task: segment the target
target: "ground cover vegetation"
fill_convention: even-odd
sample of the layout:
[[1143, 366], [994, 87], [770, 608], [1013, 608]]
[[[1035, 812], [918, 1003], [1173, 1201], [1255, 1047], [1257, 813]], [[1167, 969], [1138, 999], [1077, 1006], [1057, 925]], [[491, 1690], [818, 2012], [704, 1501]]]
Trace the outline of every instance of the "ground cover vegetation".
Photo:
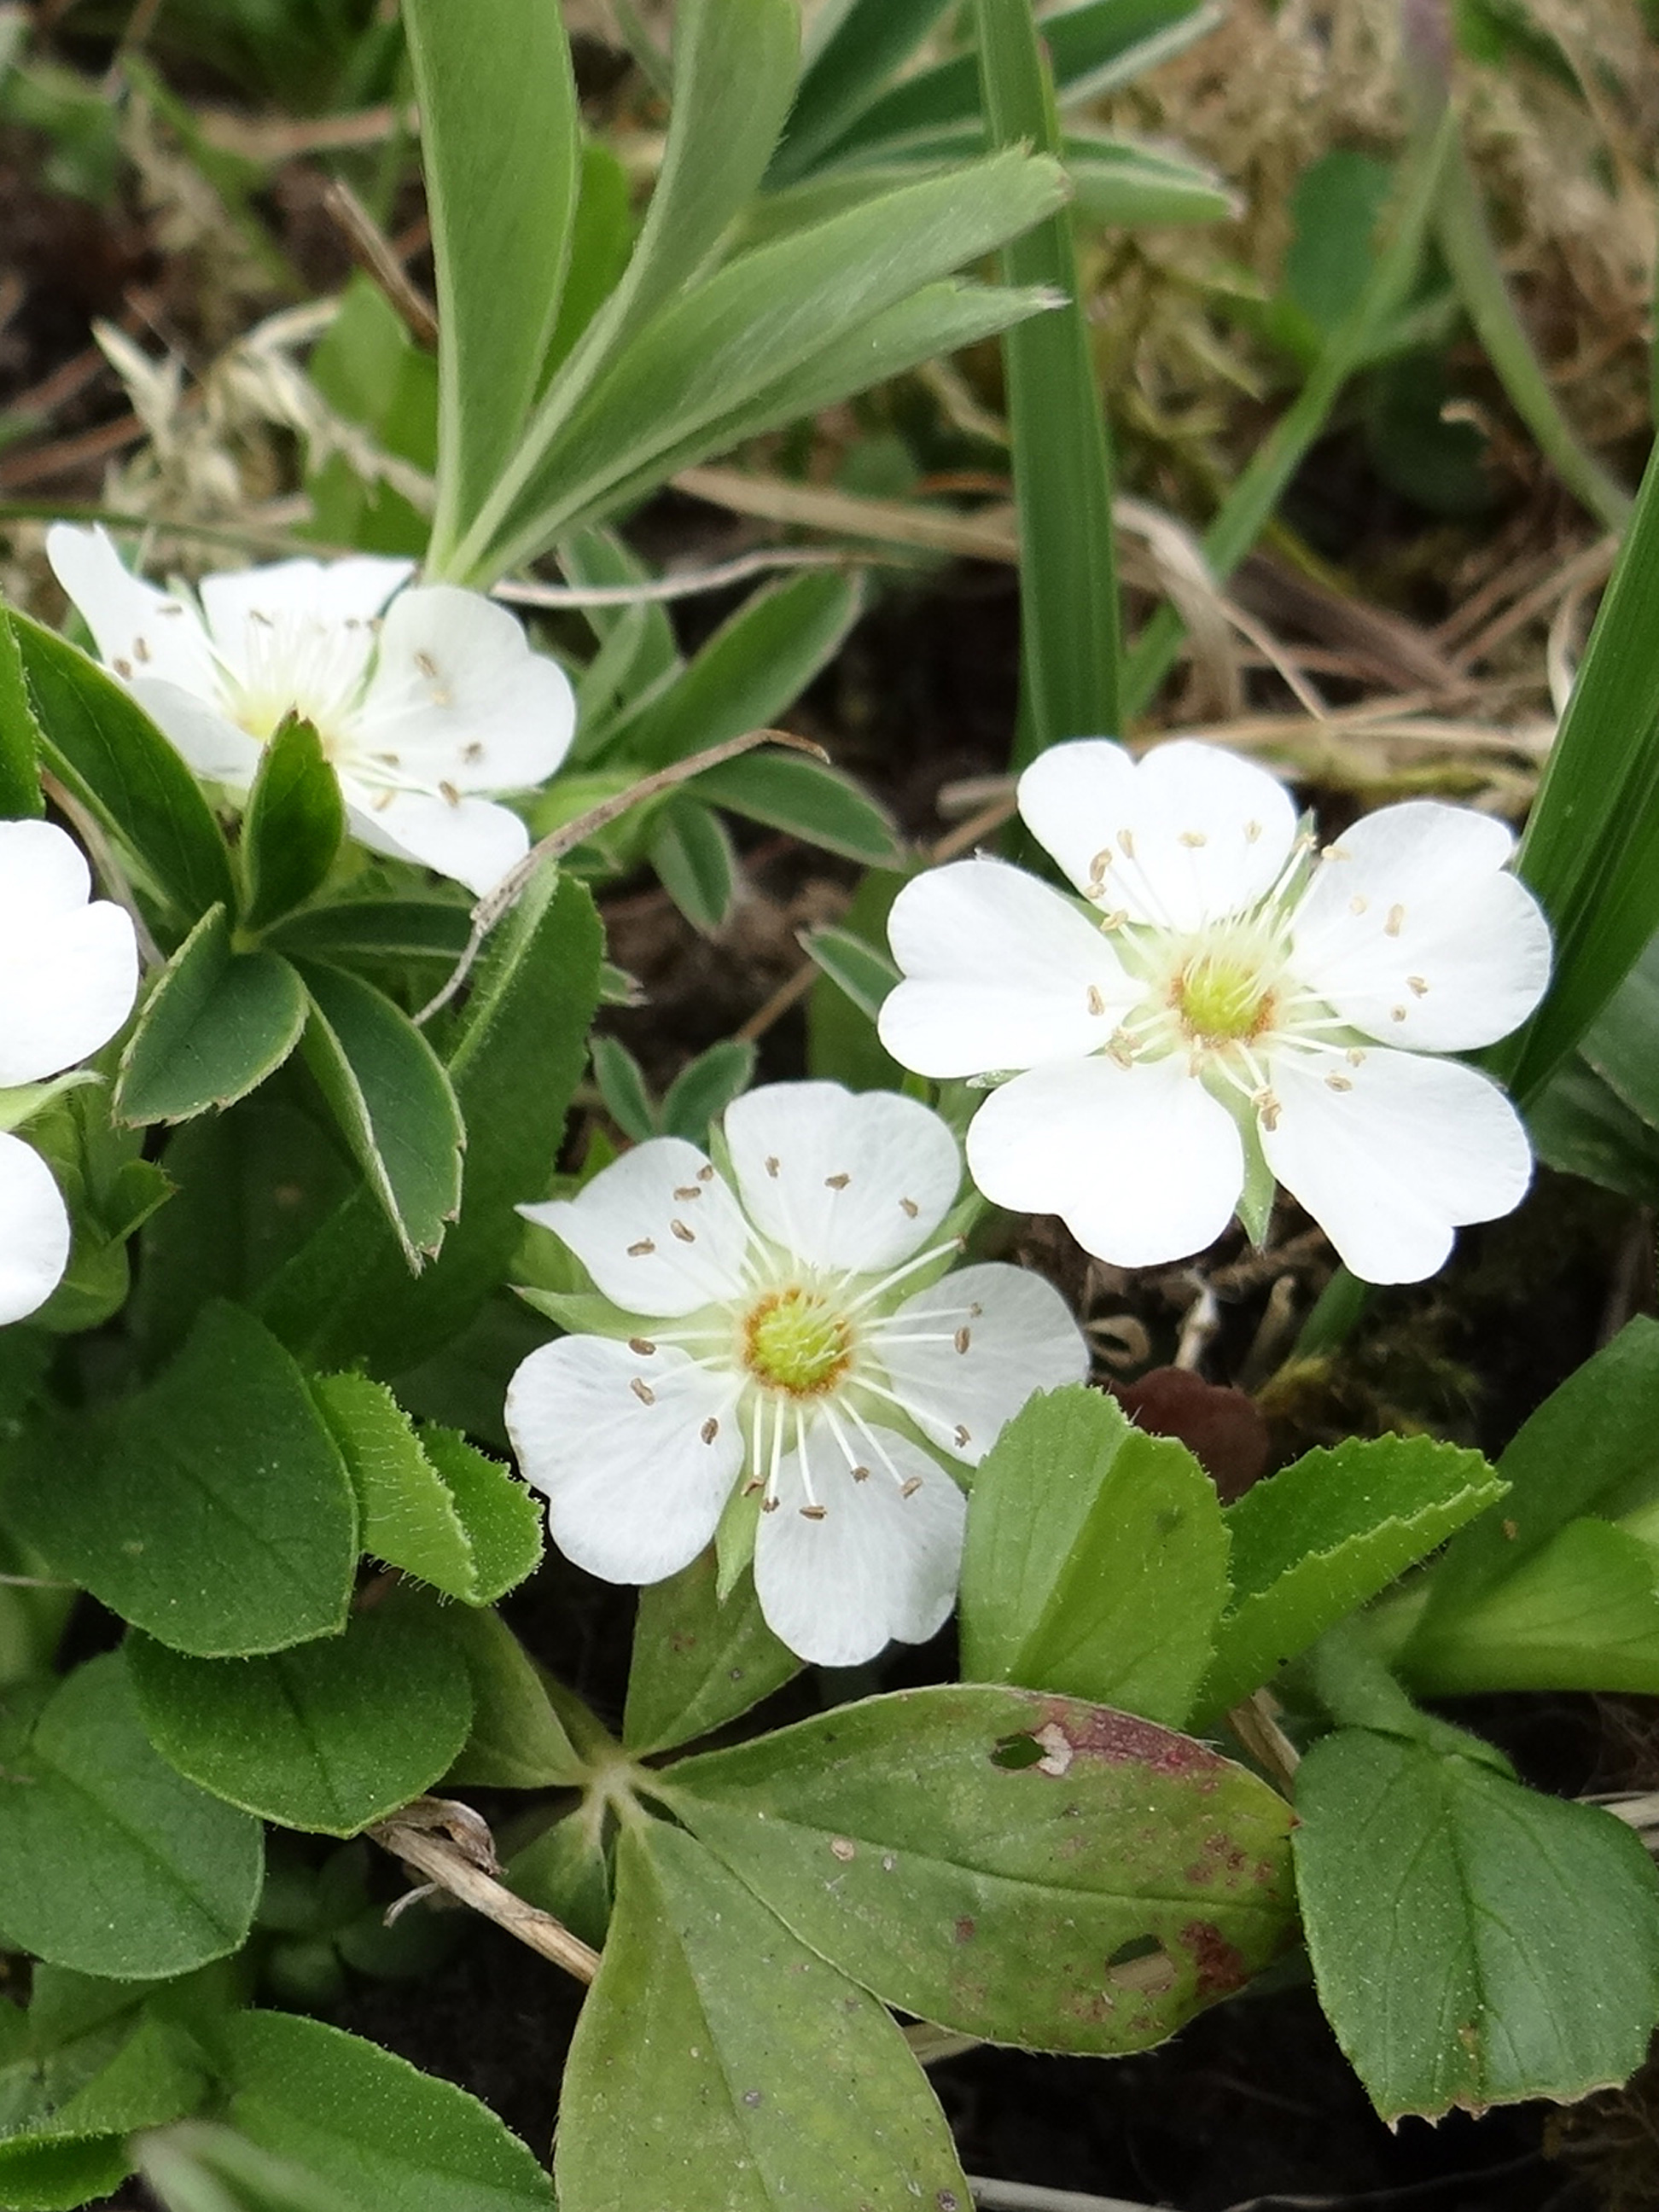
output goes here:
[[1659, 1446], [1653, 1221], [1659, 1175], [1659, 494], [1650, 460], [1659, 21], [1635, 0], [814, 0], [40, 1], [0, 18], [0, 2205], [235, 2212], [632, 2212], [1419, 2201], [1586, 2209], [1659, 2202], [1648, 2047], [1659, 2013]]

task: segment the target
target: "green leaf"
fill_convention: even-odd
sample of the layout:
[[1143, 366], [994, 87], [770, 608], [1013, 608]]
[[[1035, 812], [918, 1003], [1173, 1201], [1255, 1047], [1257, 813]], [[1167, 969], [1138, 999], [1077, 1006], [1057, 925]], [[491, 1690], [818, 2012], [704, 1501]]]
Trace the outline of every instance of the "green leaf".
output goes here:
[[475, 1583], [471, 1604], [491, 1604], [526, 1579], [541, 1562], [544, 1551], [544, 1510], [539, 1499], [502, 1464], [476, 1448], [459, 1431], [428, 1422], [420, 1428], [420, 1446], [450, 1491], [472, 1551]]
[[322, 885], [345, 834], [345, 813], [338, 779], [324, 753], [315, 726], [308, 721], [290, 715], [264, 746], [245, 814], [240, 847], [247, 890], [245, 926], [260, 931], [304, 903]]
[[1202, 1721], [1224, 1711], [1263, 1682], [1271, 1683], [1279, 1668], [1503, 1495], [1504, 1487], [1480, 1454], [1425, 1437], [1387, 1436], [1313, 1450], [1271, 1479], [1254, 1485], [1226, 1513], [1232, 1544], [1233, 1603], [1219, 1626], [1213, 1663], [1194, 1710]]
[[[798, 1942], [720, 1863], [684, 1832], [654, 1822], [618, 1838], [617, 1901], [598, 1978], [581, 2013], [566, 2074], [555, 2168], [562, 2197], [586, 2212], [632, 2212], [643, 2203], [675, 2207], [675, 2212], [770, 2212], [779, 2205], [855, 2205], [878, 2212], [970, 2201], [941, 2112], [896, 2024], [878, 2002]], [[653, 2094], [641, 2104], [636, 2085], [649, 2081]]]
[[1338, 147], [1316, 158], [1298, 177], [1289, 204], [1293, 232], [1285, 256], [1283, 276], [1285, 293], [1322, 337], [1334, 334], [1358, 306], [1369, 271], [1374, 240], [1386, 208], [1394, 177], [1389, 165], [1359, 149]]
[[598, 996], [601, 933], [590, 896], [579, 884], [549, 872], [498, 928], [477, 971], [446, 1065], [470, 1136], [459, 1216], [438, 1260], [414, 1280], [372, 1194], [365, 1191], [343, 1206], [267, 1287], [261, 1302], [270, 1327], [317, 1369], [339, 1368], [360, 1359], [382, 1376], [404, 1372], [452, 1341], [505, 1279], [522, 1226], [515, 1206], [545, 1192], [557, 1159], [566, 1109], [585, 1062], [587, 1029]]
[[665, 1093], [660, 1111], [663, 1131], [704, 1147], [710, 1127], [751, 1084], [757, 1059], [757, 1048], [750, 1039], [735, 1037], [719, 1041], [683, 1067]]
[[756, 752], [703, 773], [690, 787], [701, 798], [786, 831], [822, 848], [873, 866], [891, 866], [901, 849], [891, 819], [850, 779], [819, 762], [795, 753]]
[[1237, 200], [1212, 169], [1161, 148], [1116, 137], [1066, 135], [1062, 152], [1073, 189], [1073, 206], [1079, 219], [1114, 228], [1194, 225], [1231, 219], [1239, 212]]
[[340, 1836], [351, 1835], [421, 1794], [447, 1770], [466, 1740], [471, 1717], [470, 1677], [459, 1650], [437, 1626], [376, 1609], [354, 1614], [343, 1633], [261, 1657], [218, 1661], [188, 1657], [137, 1634], [128, 1639], [125, 1654], [145, 1726], [155, 1745], [179, 1772], [227, 1802], [284, 1826]]
[[1190, 1740], [1106, 1709], [1010, 1688], [946, 1686], [899, 1692], [842, 1707], [755, 1742], [680, 1762], [654, 1791], [811, 1948], [893, 2005], [959, 2032], [1041, 2050], [1118, 2053], [1156, 2044], [1201, 2006], [1237, 1990], [1293, 1937], [1285, 1804], [1255, 1777]]
[[465, 1128], [448, 1074], [424, 1036], [385, 994], [343, 970], [308, 963], [303, 972], [312, 1013], [305, 1032], [305, 1056], [413, 1272], [436, 1255], [460, 1206]]
[[722, 1604], [719, 1598], [717, 1564], [712, 1547], [678, 1574], [640, 1590], [622, 1741], [630, 1754], [641, 1758], [694, 1741], [738, 1717], [799, 1673], [801, 1662], [774, 1635], [763, 1619], [751, 1577], [746, 1575]]
[[[536, 1667], [513, 1632], [492, 1609], [450, 1607], [441, 1617], [441, 1629], [459, 1649], [466, 1665], [472, 1689], [473, 1717], [467, 1741], [445, 1777], [448, 1786], [542, 1790], [580, 1785], [589, 1771], [552, 1706]], [[435, 1601], [416, 1591], [398, 1594], [401, 1604], [415, 1601], [435, 1613]]]
[[591, 1792], [574, 1810], [556, 1820], [509, 1860], [502, 1877], [506, 1885], [526, 1901], [551, 1914], [580, 1939], [600, 1951], [605, 1946], [611, 1909], [611, 1868], [604, 1835], [605, 1812], [603, 1798]]
[[[1050, 287], [1063, 301], [1054, 312], [1017, 324], [1002, 338], [1009, 429], [1019, 525], [1021, 607], [1021, 696], [1015, 766], [1063, 738], [1112, 733], [1119, 729], [1121, 638], [1112, 507], [1112, 465], [1067, 211], [1060, 208], [1006, 246], [1003, 269], [1010, 285]], [[1060, 153], [1060, 137], [1048, 59], [1028, 0], [975, 0], [980, 67], [988, 134], [993, 145]]]
[[489, 495], [527, 417], [559, 308], [578, 197], [580, 125], [568, 46], [556, 0], [481, 0], [460, 12], [442, 0], [409, 0], [404, 20], [422, 121], [421, 144], [436, 271], [440, 362], [439, 477], [430, 562], [434, 574]]
[[477, 524], [439, 572], [459, 582], [487, 583], [514, 563], [502, 544], [504, 515], [523, 498], [525, 484], [547, 474], [549, 456], [572, 411], [626, 340], [704, 265], [733, 217], [757, 186], [793, 96], [798, 71], [799, 20], [795, 0], [684, 0], [675, 17], [673, 102], [668, 138], [647, 216], [625, 274], [555, 376]]
[[1494, 1052], [1492, 1060], [1523, 1100], [1539, 1090], [1589, 1026], [1659, 928], [1659, 654], [1653, 651], [1650, 611], [1659, 587], [1659, 455], [1651, 453], [1622, 546], [1597, 614], [1523, 839], [1516, 869], [1543, 904], [1554, 932], [1555, 959], [1551, 989], [1527, 1030]]
[[[1123, 83], [1203, 33], [1216, 20], [1215, 11], [1192, 0], [1085, 0], [1085, 4], [1049, 10], [1042, 20], [1042, 32], [1060, 100], [1069, 104], [1089, 99]], [[924, 156], [945, 146], [958, 147], [981, 137], [980, 72], [975, 56], [961, 55], [908, 75], [860, 113], [854, 125], [823, 154], [823, 164], [878, 161], [908, 151]]]
[[1184, 1721], [1212, 1656], [1216, 1626], [1228, 1595], [1228, 1537], [1212, 1482], [1182, 1443], [1140, 1431], [1105, 1395], [1077, 1386], [1036, 1395], [1003, 1430], [975, 1474], [969, 1507], [960, 1609], [963, 1673], [970, 1680], [1007, 1681], [1114, 1705], [1171, 1725]]
[[9, 2212], [76, 2212], [76, 2209], [99, 2203], [116, 2191], [133, 2165], [122, 2137], [105, 2136], [27, 2142], [15, 2148], [0, 2143], [0, 2192]]
[[878, 317], [915, 313], [914, 294], [1026, 228], [1060, 204], [1064, 181], [1056, 166], [1013, 151], [902, 186], [792, 237], [746, 252], [664, 309], [609, 369], [541, 459], [502, 519], [490, 565], [496, 569], [625, 497], [641, 475], [670, 474], [686, 447], [703, 452], [750, 433], [755, 418], [781, 419], [776, 394], [789, 383], [781, 417], [808, 411], [806, 396], [823, 392], [830, 363], [840, 391], [860, 387], [885, 373]]
[[217, 2123], [193, 2120], [140, 2136], [131, 2144], [131, 2161], [150, 2191], [167, 2212], [368, 2212], [360, 2200], [349, 2200], [315, 2175], [259, 2149], [233, 2130]]
[[77, 1669], [33, 1712], [16, 1696], [0, 1716], [0, 1922], [10, 1942], [58, 1966], [116, 1978], [148, 1979], [183, 1973], [239, 1948], [248, 1933], [262, 1879], [262, 1841], [257, 1823], [198, 1789], [173, 1771], [149, 1745], [118, 1654], [108, 1654]]
[[289, 917], [274, 929], [269, 942], [286, 953], [331, 961], [396, 964], [436, 962], [451, 969], [463, 954], [471, 932], [467, 904], [432, 896], [400, 899], [354, 898]]
[[[1528, 1107], [1526, 1120], [1534, 1152], [1550, 1167], [1583, 1177], [1647, 1206], [1659, 1205], [1659, 1131], [1631, 1110], [1586, 1060], [1581, 1048], [1561, 1063]], [[1589, 1042], [1618, 1003], [1615, 999], [1586, 1035]]]
[[234, 893], [228, 855], [209, 804], [183, 758], [121, 685], [76, 647], [15, 611], [10, 619], [46, 763], [72, 793], [134, 857], [157, 893], [186, 928], [216, 902], [232, 907]]
[[566, 360], [596, 314], [623, 279], [635, 241], [629, 172], [608, 144], [592, 140], [582, 148], [579, 190], [566, 277], [556, 323], [549, 344], [544, 371], [544, 382]]
[[551, 2185], [531, 2151], [478, 2101], [451, 2084], [430, 2077], [381, 2048], [317, 2021], [256, 2010], [233, 2015], [224, 2026], [219, 2057], [231, 2091], [228, 2118], [253, 2144], [293, 2163], [339, 2192], [349, 2212], [553, 2212]]
[[1659, 1691], [1659, 1547], [1631, 1528], [1594, 1519], [1570, 1521], [1539, 1548], [1530, 1549], [1505, 1577], [1483, 1589], [1451, 1614], [1436, 1614], [1432, 1626], [1409, 1642], [1394, 1662], [1407, 1683], [1421, 1695], [1442, 1696], [1516, 1689], [1581, 1689], [1651, 1694]]
[[1500, 1514], [1491, 1511], [1459, 1536], [1433, 1570], [1418, 1637], [1425, 1647], [1486, 1589], [1515, 1571], [1568, 1522], [1593, 1510], [1610, 1519], [1659, 1498], [1652, 1441], [1659, 1423], [1659, 1322], [1638, 1316], [1545, 1401], [1519, 1431], [1497, 1463], [1497, 1474], [1509, 1487]]
[[830, 926], [806, 933], [800, 941], [811, 957], [862, 1014], [873, 1022], [887, 996], [900, 980], [900, 973], [890, 957], [850, 929]]
[[832, 27], [805, 68], [783, 141], [775, 155], [766, 179], [769, 189], [784, 187], [809, 173], [818, 158], [878, 97], [889, 77], [915, 53], [948, 3], [948, 0], [855, 0], [838, 12], [830, 10]]
[[477, 1579], [472, 1547], [448, 1489], [421, 1447], [410, 1420], [386, 1387], [359, 1373], [317, 1377], [312, 1384], [313, 1396], [351, 1476], [357, 1499], [362, 1549], [370, 1556], [410, 1573], [452, 1595], [471, 1601], [476, 1598]]
[[45, 812], [37, 755], [40, 737], [10, 611], [0, 602], [0, 818], [33, 817]]
[[116, 1115], [132, 1127], [188, 1120], [211, 1109], [222, 1109], [254, 1089], [289, 1058], [304, 1030], [307, 1010], [306, 992], [291, 964], [268, 950], [234, 953], [224, 907], [215, 905], [203, 918], [176, 952], [146, 1000], [137, 1025], [123, 1053], [113, 1103]]
[[659, 1133], [657, 1115], [639, 1061], [619, 1041], [605, 1034], [596, 1034], [590, 1042], [593, 1072], [605, 1106], [625, 1136], [641, 1143]]
[[736, 892], [738, 864], [728, 835], [716, 816], [708, 808], [687, 797], [677, 795], [670, 799], [658, 817], [649, 851], [651, 862], [677, 907], [697, 931], [713, 935], [726, 921]]
[[179, 1650], [210, 1656], [269, 1651], [338, 1630], [344, 1623], [358, 1551], [356, 1510], [347, 1472], [291, 1358], [253, 1317], [238, 1308], [216, 1304], [206, 1308], [185, 1348], [158, 1381], [104, 1414], [28, 1431], [12, 1446], [5, 1500], [11, 1523], [58, 1573], [80, 1582], [114, 1612]]
[[[807, 685], [837, 651], [861, 607], [863, 593], [859, 580], [834, 571], [811, 572], [756, 592], [714, 633], [678, 678], [616, 732], [616, 740], [629, 763], [652, 769], [749, 731], [772, 724], [797, 701]], [[695, 788], [712, 799], [711, 781], [720, 772], [712, 770]]]
[[1307, 1937], [1322, 2002], [1380, 2114], [1388, 2120], [1542, 2096], [1567, 2101], [1624, 2081], [1643, 2060], [1659, 2009], [1659, 1882], [1638, 1837], [1605, 1812], [1535, 1796], [1476, 1762], [1365, 1730], [1342, 1730], [1316, 1745], [1297, 1771], [1296, 1862]]

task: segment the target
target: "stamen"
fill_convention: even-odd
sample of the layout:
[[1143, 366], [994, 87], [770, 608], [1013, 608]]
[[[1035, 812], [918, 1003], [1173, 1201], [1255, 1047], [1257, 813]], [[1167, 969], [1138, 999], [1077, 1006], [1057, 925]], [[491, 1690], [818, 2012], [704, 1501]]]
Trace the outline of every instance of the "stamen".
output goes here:
[[1357, 895], [1349, 901], [1349, 909], [1351, 914], [1356, 916], [1363, 915], [1369, 908], [1369, 901], [1362, 896]]
[[907, 1196], [901, 1196], [898, 1202], [901, 1208], [908, 1217], [912, 1219], [918, 1218], [920, 1211], [917, 1202]]
[[963, 1248], [963, 1238], [955, 1236], [921, 1253], [871, 1285], [842, 1309], [842, 1319], [849, 1318], [910, 1275], [947, 1253], [960, 1252]]
[[849, 1185], [851, 1178], [849, 1174], [843, 1172], [827, 1176], [824, 1179], [825, 1187], [838, 1192], [844, 1189]]
[[1089, 1013], [1097, 1017], [1103, 1015], [1106, 1011], [1104, 1000], [1097, 987], [1092, 983], [1088, 987], [1086, 1000]]
[[1395, 904], [1390, 908], [1384, 925], [1385, 934], [1392, 938], [1399, 938], [1405, 920], [1406, 909], [1402, 904]]
[[629, 1346], [636, 1355], [643, 1357], [653, 1354], [657, 1348], [655, 1341], [643, 1337], [636, 1336], [628, 1340]]
[[696, 1180], [701, 1183], [707, 1183], [714, 1178], [715, 1170], [712, 1164], [707, 1163], [696, 1171]]
[[684, 1201], [699, 1200], [702, 1194], [701, 1187], [696, 1184], [674, 1188], [672, 1194], [677, 1201]]
[[1345, 1076], [1333, 1073], [1327, 1075], [1324, 1079], [1325, 1085], [1334, 1091], [1340, 1093], [1351, 1092], [1353, 1088], [1352, 1079]]
[[1407, 977], [1407, 988], [1416, 996], [1420, 998], [1427, 994], [1429, 986], [1426, 980], [1419, 975], [1413, 975]]
[[673, 1218], [670, 1223], [671, 1232], [678, 1240], [686, 1243], [693, 1243], [696, 1240], [695, 1232], [678, 1218]]
[[651, 1406], [656, 1402], [656, 1393], [641, 1377], [635, 1377], [630, 1380], [629, 1387], [632, 1392], [643, 1405]]
[[627, 1247], [628, 1256], [641, 1256], [653, 1255], [657, 1249], [653, 1241], [648, 1237], [638, 1241]]
[[956, 1332], [953, 1340], [954, 1347], [958, 1355], [966, 1355], [970, 1348], [971, 1333], [968, 1326], [963, 1326]]
[[717, 1417], [710, 1416], [702, 1424], [700, 1431], [701, 1441], [706, 1445], [711, 1445], [717, 1438], [720, 1429], [720, 1422]]
[[1208, 843], [1207, 834], [1200, 831], [1186, 830], [1178, 834], [1178, 842], [1189, 849], [1203, 848]]
[[913, 1476], [901, 1485], [900, 1494], [902, 1499], [908, 1499], [923, 1486], [924, 1477]]
[[766, 1174], [772, 1179], [776, 1179], [780, 1172], [780, 1161], [776, 1156], [769, 1156], [764, 1162]]

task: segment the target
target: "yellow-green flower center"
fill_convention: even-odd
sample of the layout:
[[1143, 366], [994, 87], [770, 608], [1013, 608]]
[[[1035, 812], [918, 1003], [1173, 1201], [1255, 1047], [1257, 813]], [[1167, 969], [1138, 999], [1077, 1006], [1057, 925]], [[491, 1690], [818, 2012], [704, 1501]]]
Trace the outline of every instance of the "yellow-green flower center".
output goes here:
[[751, 1376], [764, 1387], [799, 1397], [819, 1396], [835, 1389], [851, 1363], [851, 1332], [846, 1319], [815, 1291], [793, 1287], [767, 1293], [749, 1313], [743, 1326], [743, 1358]]

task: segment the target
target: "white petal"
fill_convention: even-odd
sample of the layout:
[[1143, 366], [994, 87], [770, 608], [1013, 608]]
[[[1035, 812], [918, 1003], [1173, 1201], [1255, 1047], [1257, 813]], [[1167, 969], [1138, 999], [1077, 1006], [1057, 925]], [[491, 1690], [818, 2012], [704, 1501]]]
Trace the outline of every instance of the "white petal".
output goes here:
[[884, 1046], [902, 1065], [934, 1078], [955, 1077], [1082, 1056], [1099, 1048], [1114, 1028], [1114, 1016], [1138, 995], [1098, 927], [1065, 896], [1023, 871], [992, 859], [948, 865], [919, 878], [899, 892], [889, 920], [890, 943], [904, 977], [881, 1007], [878, 1027]]
[[793, 1082], [766, 1086], [741, 1097], [726, 1110], [724, 1128], [743, 1205], [757, 1228], [809, 1267], [880, 1273], [919, 1249], [949, 1211], [962, 1180], [962, 1163], [956, 1139], [939, 1116], [917, 1102], [890, 1092], [854, 1093], [830, 1082]]
[[125, 681], [140, 675], [160, 679], [207, 699], [218, 696], [218, 681], [209, 641], [198, 611], [188, 601], [135, 577], [124, 565], [105, 532], [58, 524], [47, 532], [46, 555], [58, 580], [87, 623], [103, 661]]
[[134, 680], [129, 687], [137, 700], [198, 775], [222, 784], [234, 792], [246, 792], [257, 773], [261, 750], [259, 743], [207, 699], [170, 682], [146, 678]]
[[709, 1542], [743, 1460], [743, 1437], [732, 1409], [736, 1388], [728, 1378], [710, 1375], [672, 1346], [642, 1357], [621, 1342], [578, 1334], [541, 1346], [520, 1364], [508, 1386], [505, 1422], [526, 1481], [548, 1497], [550, 1534], [566, 1556], [590, 1572], [614, 1583], [652, 1583], [681, 1570]]
[[1224, 750], [1186, 739], [1155, 746], [1137, 765], [1121, 748], [1103, 739], [1052, 746], [1020, 777], [1018, 802], [1027, 824], [1077, 884], [1109, 910], [1124, 910], [1132, 919], [1186, 932], [1253, 904], [1273, 887], [1291, 853], [1296, 832], [1295, 806], [1282, 784], [1255, 763]]
[[1036, 1392], [1085, 1380], [1091, 1364], [1087, 1346], [1063, 1297], [1049, 1281], [1027, 1270], [997, 1262], [961, 1268], [903, 1304], [876, 1337], [872, 1347], [904, 1409], [934, 1443], [968, 1464], [978, 1465], [1004, 1425]]
[[343, 772], [340, 777], [352, 835], [371, 849], [426, 866], [463, 884], [480, 896], [493, 889], [530, 848], [526, 825], [508, 808], [477, 797], [461, 796], [453, 800], [420, 793], [378, 791]]
[[1177, 1259], [1205, 1249], [1226, 1226], [1243, 1186], [1243, 1147], [1233, 1120], [1176, 1056], [1123, 1068], [1108, 1059], [1031, 1070], [992, 1094], [969, 1128], [966, 1153], [974, 1179], [987, 1196], [1012, 1211], [1058, 1212], [1085, 1249], [1112, 1264], [1140, 1267]]
[[[890, 1640], [924, 1642], [942, 1626], [954, 1603], [960, 1572], [966, 1501], [948, 1473], [917, 1445], [892, 1431], [878, 1431], [869, 1474], [858, 1482], [822, 1423], [810, 1433], [811, 1500], [799, 1455], [790, 1452], [781, 1468], [777, 1510], [760, 1516], [753, 1570], [763, 1613], [775, 1633], [802, 1658], [821, 1665], [848, 1666], [871, 1659]], [[807, 1518], [800, 1510], [812, 1501], [824, 1509], [823, 1519]], [[900, 1484], [919, 1484], [906, 1498]]]
[[[1507, 1097], [1486, 1078], [1460, 1064], [1379, 1048], [1370, 1050], [1358, 1066], [1340, 1055], [1276, 1054], [1270, 1073], [1279, 1108], [1275, 1128], [1261, 1132], [1264, 1152], [1273, 1174], [1320, 1224], [1347, 1266], [1364, 1280], [1382, 1284], [1420, 1280], [1437, 1270], [1450, 1252], [1453, 1226], [1498, 1218], [1517, 1206], [1531, 1179], [1531, 1158], [1524, 1129]], [[1325, 1079], [1331, 1073], [1347, 1088], [1333, 1089]]]
[[1470, 810], [1425, 800], [1398, 804], [1361, 819], [1329, 849], [1294, 919], [1294, 964], [1298, 975], [1349, 1024], [1393, 1045], [1431, 1050], [1466, 1050], [1494, 1042], [1521, 1024], [1540, 1000], [1550, 974], [1548, 925], [1531, 893], [1504, 868], [1514, 842], [1504, 825]]
[[639, 1145], [604, 1170], [574, 1200], [520, 1206], [524, 1218], [555, 1231], [583, 1261], [600, 1292], [629, 1314], [676, 1318], [737, 1297], [743, 1289], [742, 1261], [750, 1237], [747, 1222], [729, 1188], [698, 1149], [678, 1138], [659, 1138]]
[[36, 1310], [54, 1291], [67, 1267], [71, 1244], [70, 1225], [64, 1201], [47, 1165], [29, 1146], [11, 1134], [0, 1134], [0, 1326], [20, 1321]]
[[0, 821], [0, 935], [20, 928], [29, 937], [46, 918], [78, 910], [87, 903], [91, 890], [90, 871], [82, 852], [70, 836], [56, 825], [37, 819]]
[[556, 662], [532, 651], [520, 623], [507, 611], [479, 594], [446, 585], [406, 590], [392, 604], [381, 629], [378, 658], [360, 713], [360, 746], [371, 754], [395, 753], [409, 775], [428, 784], [444, 781], [460, 792], [516, 791], [541, 784], [557, 768], [568, 750], [574, 729], [575, 702], [570, 682]]
[[198, 586], [210, 632], [219, 648], [238, 670], [244, 669], [248, 627], [272, 629], [285, 625], [296, 632], [313, 623], [326, 629], [362, 626], [364, 665], [373, 647], [372, 622], [413, 571], [413, 562], [376, 556], [356, 556], [325, 564], [305, 558], [210, 575]]
[[69, 1068], [107, 1042], [128, 1018], [137, 993], [137, 962], [133, 926], [126, 912], [109, 902], [100, 902], [42, 917], [33, 930], [21, 919], [0, 933], [0, 1089], [33, 1082]]

